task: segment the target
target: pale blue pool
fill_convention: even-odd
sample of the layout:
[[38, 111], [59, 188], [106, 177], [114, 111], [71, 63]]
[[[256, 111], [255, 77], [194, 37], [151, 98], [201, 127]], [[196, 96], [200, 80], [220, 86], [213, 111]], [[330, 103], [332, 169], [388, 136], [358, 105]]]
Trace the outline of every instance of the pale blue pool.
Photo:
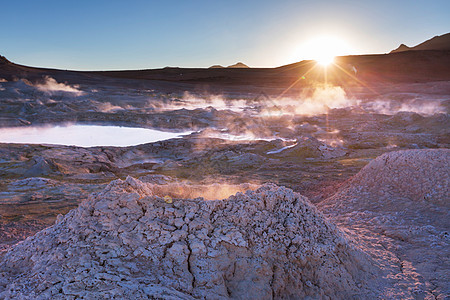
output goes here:
[[0, 128], [0, 143], [46, 144], [69, 145], [84, 147], [103, 146], [116, 146], [120, 147], [127, 146], [132, 146], [147, 143], [181, 137], [192, 132], [188, 132], [176, 133], [144, 128], [140, 128], [113, 126], [83, 125], [75, 125], [57, 126], [39, 126], [17, 127]]

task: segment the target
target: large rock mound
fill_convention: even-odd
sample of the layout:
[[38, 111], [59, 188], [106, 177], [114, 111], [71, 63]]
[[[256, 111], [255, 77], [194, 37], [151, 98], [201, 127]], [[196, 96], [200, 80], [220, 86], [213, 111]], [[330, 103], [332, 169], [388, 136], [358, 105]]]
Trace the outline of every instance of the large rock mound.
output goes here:
[[348, 211], [368, 209], [379, 211], [401, 211], [402, 209], [415, 210], [420, 206], [429, 206], [450, 208], [450, 149], [427, 149], [425, 150], [409, 150], [392, 152], [381, 155], [367, 165], [343, 188], [336, 194], [320, 204], [323, 208], [327, 207], [332, 210], [341, 209]]
[[396, 299], [448, 299], [450, 292], [450, 237], [448, 231], [450, 227], [450, 149], [445, 149], [408, 150], [386, 153], [371, 162], [334, 195], [318, 204], [319, 208], [335, 222], [352, 233], [352, 237], [360, 242], [362, 246], [383, 268], [385, 274], [381, 276], [389, 280], [381, 291], [383, 298]]
[[283, 298], [320, 298], [345, 299], [372, 295], [365, 282], [379, 274], [366, 255], [352, 246], [343, 233], [325, 219], [307, 199], [289, 189], [272, 185], [265, 185], [256, 190], [239, 193], [224, 200], [184, 199], [162, 197], [172, 188], [143, 183], [130, 177], [125, 181], [115, 180], [102, 192], [94, 195], [64, 217], [59, 218], [55, 225], [16, 245], [3, 255], [0, 262], [0, 298], [48, 299], [69, 298], [135, 298], [150, 297], [170, 299], [213, 298], [249, 298], [260, 299]]

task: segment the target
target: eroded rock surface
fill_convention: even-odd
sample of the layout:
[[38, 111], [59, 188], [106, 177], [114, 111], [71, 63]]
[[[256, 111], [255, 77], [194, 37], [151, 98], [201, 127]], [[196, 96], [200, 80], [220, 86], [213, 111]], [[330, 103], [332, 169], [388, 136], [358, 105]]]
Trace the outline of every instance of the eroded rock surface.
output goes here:
[[336, 223], [351, 233], [353, 238], [360, 241], [368, 252], [382, 264], [385, 272], [385, 278], [389, 278], [392, 284], [385, 292], [388, 298], [405, 299], [448, 299], [450, 295], [450, 279], [449, 275], [450, 263], [450, 238], [449, 234], [450, 220], [450, 149], [436, 149], [434, 150], [408, 150], [387, 153], [375, 159], [366, 166], [334, 195], [318, 204], [319, 208]]
[[351, 211], [368, 209], [374, 211], [401, 213], [407, 213], [412, 218], [421, 215], [420, 209], [432, 211], [446, 208], [446, 215], [438, 214], [428, 221], [441, 225], [450, 219], [448, 215], [450, 206], [450, 149], [435, 149], [433, 150], [409, 150], [392, 152], [384, 154], [372, 161], [350, 180], [350, 182], [334, 195], [319, 205], [324, 209], [329, 210]]
[[64, 217], [59, 217], [55, 225], [16, 245], [3, 255], [0, 264], [0, 298], [56, 299], [61, 298], [96, 298], [151, 297], [171, 299], [212, 298], [249, 298], [260, 299], [283, 298], [320, 298], [347, 299], [353, 297], [370, 297], [376, 295], [378, 271], [366, 254], [356, 248], [336, 226], [326, 220], [307, 199], [289, 189], [272, 185], [265, 185], [256, 190], [239, 193], [224, 200], [184, 199], [167, 199], [155, 185], [128, 177], [126, 181], [113, 181], [103, 192], [93, 195]]

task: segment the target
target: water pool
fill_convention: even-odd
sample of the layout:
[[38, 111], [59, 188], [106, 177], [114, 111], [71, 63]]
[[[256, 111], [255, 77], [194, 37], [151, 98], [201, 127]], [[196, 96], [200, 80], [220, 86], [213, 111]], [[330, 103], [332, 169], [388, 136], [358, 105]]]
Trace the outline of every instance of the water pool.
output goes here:
[[115, 126], [83, 125], [74, 124], [63, 126], [37, 126], [0, 128], [0, 143], [46, 144], [69, 145], [84, 147], [103, 146], [115, 146], [119, 147], [130, 146], [170, 139], [179, 137], [192, 133], [190, 132], [176, 133], [144, 128], [139, 128]]

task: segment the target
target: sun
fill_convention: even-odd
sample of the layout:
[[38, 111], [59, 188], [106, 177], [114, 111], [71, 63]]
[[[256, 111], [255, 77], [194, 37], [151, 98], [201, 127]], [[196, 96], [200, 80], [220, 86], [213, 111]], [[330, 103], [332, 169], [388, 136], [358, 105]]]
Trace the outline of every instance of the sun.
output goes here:
[[326, 67], [333, 63], [336, 56], [341, 55], [349, 54], [351, 50], [347, 43], [341, 39], [337, 37], [333, 36], [319, 36], [304, 43], [300, 48], [299, 55], [304, 59], [311, 59], [316, 61], [320, 65]]
[[326, 67], [333, 63], [334, 61], [335, 55], [324, 53], [322, 56], [322, 54], [317, 56], [314, 60], [320, 65], [324, 67]]

